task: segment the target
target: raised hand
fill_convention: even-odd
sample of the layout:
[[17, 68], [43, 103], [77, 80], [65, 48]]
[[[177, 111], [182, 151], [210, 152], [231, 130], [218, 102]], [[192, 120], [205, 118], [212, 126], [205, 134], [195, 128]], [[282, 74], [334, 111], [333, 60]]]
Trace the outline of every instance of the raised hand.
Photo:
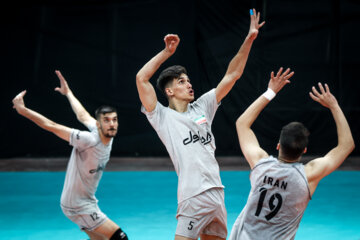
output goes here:
[[25, 109], [25, 106], [23, 98], [26, 93], [26, 90], [25, 90], [21, 92], [12, 100], [13, 104], [13, 108], [17, 110], [18, 114], [19, 113], [24, 109]]
[[265, 21], [264, 21], [260, 24], [259, 25], [260, 16], [260, 12], [257, 13], [255, 9], [251, 9], [250, 12], [250, 19], [251, 19], [249, 31], [248, 35], [252, 40], [256, 39], [257, 36], [260, 28], [265, 24]]
[[60, 87], [56, 87], [55, 90], [56, 91], [57, 91], [63, 95], [67, 95], [70, 91], [70, 89], [65, 78], [64, 78], [59, 70], [55, 70], [55, 72], [58, 77], [60, 81]]
[[312, 92], [309, 92], [310, 97], [315, 101], [320, 103], [321, 105], [330, 109], [338, 105], [338, 103], [336, 99], [331, 93], [329, 88], [327, 84], [325, 82], [325, 90], [323, 86], [319, 81], [318, 85], [320, 90], [320, 94], [314, 86], [312, 88]]
[[165, 47], [165, 51], [166, 51], [172, 54], [176, 51], [178, 44], [179, 46], [180, 38], [175, 34], [168, 34], [164, 37]]
[[278, 93], [286, 84], [290, 83], [289, 79], [294, 75], [294, 71], [290, 72], [290, 68], [287, 68], [285, 72], [282, 73], [283, 69], [282, 66], [277, 73], [275, 76], [273, 70], [271, 73], [271, 78], [269, 82], [268, 87], [276, 93]]

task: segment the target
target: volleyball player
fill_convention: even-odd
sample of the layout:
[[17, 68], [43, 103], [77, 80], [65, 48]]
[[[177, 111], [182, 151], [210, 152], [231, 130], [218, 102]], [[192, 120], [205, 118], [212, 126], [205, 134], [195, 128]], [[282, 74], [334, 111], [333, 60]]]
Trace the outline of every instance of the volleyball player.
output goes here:
[[59, 71], [55, 71], [60, 81], [60, 85], [55, 90], [66, 96], [78, 120], [87, 127], [90, 131], [82, 131], [64, 126], [54, 122], [40, 114], [26, 107], [23, 99], [26, 92], [26, 90], [18, 94], [13, 100], [14, 107], [18, 113], [32, 121], [40, 127], [48, 131], [53, 133], [73, 146], [73, 149], [68, 163], [63, 191], [61, 197], [61, 207], [63, 212], [68, 218], [79, 226], [81, 230], [85, 231], [92, 240], [124, 240], [128, 239], [127, 235], [123, 232], [119, 226], [111, 220], [102, 212], [98, 206], [95, 194], [104, 169], [109, 159], [113, 140], [117, 133], [118, 127], [118, 116], [115, 108], [108, 106], [101, 106], [95, 111], [96, 119], [91, 116], [73, 94], [64, 78]]
[[346, 119], [336, 99], [331, 93], [327, 83], [324, 87], [320, 82], [318, 85], [319, 91], [314, 86], [309, 94], [312, 99], [330, 110], [337, 128], [338, 144], [323, 157], [316, 158], [304, 165], [300, 163], [302, 155], [307, 151], [308, 138], [309, 132], [303, 124], [298, 122], [291, 122], [282, 128], [277, 146], [278, 153], [277, 157], [270, 156], [261, 148], [251, 127], [258, 116], [276, 94], [287, 84], [294, 73], [287, 69], [284, 73], [282, 67], [275, 76], [272, 71], [267, 91], [255, 100], [237, 120], [236, 126], [241, 149], [251, 168], [250, 180], [251, 184], [251, 190], [246, 204], [233, 226], [229, 240], [242, 240], [265, 239], [271, 240], [288, 239], [294, 239], [302, 217], [308, 203], [316, 189], [320, 180], [338, 168], [355, 147], [351, 132]]
[[214, 155], [215, 149], [215, 141], [211, 129], [212, 121], [221, 101], [228, 93], [242, 74], [253, 42], [257, 36], [259, 29], [264, 23], [259, 24], [260, 14], [253, 9], [251, 11], [249, 32], [240, 49], [229, 64], [227, 71], [217, 87], [209, 91], [194, 101], [194, 91], [189, 77], [185, 68], [178, 65], [169, 67], [162, 71], [157, 81], [157, 87], [166, 95], [168, 102], [168, 107], [163, 106], [158, 100], [153, 86], [149, 80], [166, 60], [175, 53], [180, 40], [176, 34], [165, 35], [165, 48], [143, 66], [136, 76], [136, 82], [139, 95], [142, 105], [142, 110], [164, 144], [174, 165], [175, 170], [178, 176], [178, 208], [176, 217], [178, 221], [175, 237], [176, 240], [185, 239], [225, 239], [227, 235], [227, 215], [224, 202], [224, 193], [219, 172], [219, 167]]

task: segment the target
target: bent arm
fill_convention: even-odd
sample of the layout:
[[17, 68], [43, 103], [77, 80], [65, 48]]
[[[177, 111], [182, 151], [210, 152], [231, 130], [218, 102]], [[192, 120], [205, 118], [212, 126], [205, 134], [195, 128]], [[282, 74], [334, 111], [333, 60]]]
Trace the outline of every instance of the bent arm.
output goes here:
[[253, 42], [256, 38], [258, 34], [259, 29], [266, 23], [264, 21], [259, 25], [260, 13], [256, 14], [255, 8], [253, 10], [253, 14], [249, 16], [251, 20], [249, 32], [238, 52], [233, 58], [229, 64], [225, 75], [218, 85], [216, 89], [216, 97], [218, 103], [227, 95], [232, 88], [236, 82], [242, 75], [249, 55]]
[[242, 152], [245, 158], [249, 164], [251, 169], [252, 169], [260, 159], [268, 157], [268, 154], [261, 148], [257, 139], [251, 127], [253, 123], [257, 118], [261, 112], [267, 105], [270, 102], [264, 96], [260, 96], [254, 101], [238, 119], [236, 122], [236, 127], [239, 141]]
[[40, 114], [30, 109], [26, 108], [20, 113], [19, 111], [19, 114], [27, 118], [36, 124], [40, 127], [48, 131], [53, 133], [62, 139], [69, 142], [71, 133], [71, 129], [70, 128], [56, 123], [47, 118]]
[[157, 98], [155, 90], [153, 86], [149, 80], [159, 68], [163, 62], [165, 62], [171, 55], [167, 51], [163, 50], [160, 52], [142, 67], [136, 76], [136, 83], [138, 91], [139, 97], [143, 106], [145, 107], [146, 111], [150, 112], [154, 110], [157, 102]]
[[350, 128], [346, 119], [340, 107], [334, 97], [331, 94], [326, 84], [325, 86], [328, 91], [323, 91], [321, 84], [319, 84], [322, 94], [316, 95], [311, 96], [314, 100], [319, 102], [330, 109], [336, 125], [337, 130], [338, 142], [337, 146], [331, 150], [323, 157], [315, 159], [311, 161], [305, 165], [305, 169], [307, 177], [310, 187], [311, 194], [314, 192], [320, 180], [334, 171], [340, 166], [347, 157], [353, 150], [355, 148], [355, 144], [352, 136]]
[[238, 79], [242, 76], [248, 57], [253, 41], [248, 37], [247, 36], [239, 51], [238, 52], [231, 61], [228, 66], [227, 72], [216, 88], [216, 98], [218, 103], [228, 94]]
[[60, 81], [60, 87], [55, 88], [55, 91], [59, 91], [62, 95], [66, 96], [71, 106], [71, 107], [77, 118], [81, 123], [87, 127], [91, 125], [95, 124], [96, 120], [89, 114], [80, 102], [74, 95], [69, 87], [67, 82], [63, 76], [62, 75], [60, 71], [56, 70], [55, 72], [57, 75]]
[[71, 129], [65, 126], [56, 123], [52, 121], [40, 114], [26, 107], [23, 98], [26, 93], [26, 89], [20, 93], [12, 100], [13, 104], [13, 108], [21, 115], [27, 118], [32, 121], [40, 127], [44, 129], [53, 133], [64, 140], [68, 141], [69, 142], [70, 141]]
[[136, 83], [138, 91], [139, 97], [143, 106], [145, 107], [146, 111], [150, 112], [154, 110], [156, 106], [157, 102], [157, 98], [155, 90], [153, 86], [150, 82], [151, 78], [164, 62], [175, 52], [180, 40], [178, 36], [174, 34], [167, 34], [164, 39], [166, 45], [164, 49], [155, 56], [140, 69], [136, 76]]
[[[263, 158], [268, 157], [268, 154], [261, 148], [255, 135], [251, 128], [252, 125], [257, 118], [261, 112], [267, 105], [271, 99], [268, 99], [267, 95], [263, 94], [254, 101], [238, 119], [236, 123], [237, 132], [240, 145], [242, 151], [244, 156], [250, 165], [251, 169], [255, 166], [257, 162]], [[286, 84], [290, 83], [289, 79], [294, 75], [294, 72], [290, 72], [289, 68], [284, 72], [282, 74], [283, 68], [280, 68], [277, 74], [275, 76], [273, 71], [271, 74], [271, 78], [269, 82], [268, 87], [274, 94], [278, 93]]]

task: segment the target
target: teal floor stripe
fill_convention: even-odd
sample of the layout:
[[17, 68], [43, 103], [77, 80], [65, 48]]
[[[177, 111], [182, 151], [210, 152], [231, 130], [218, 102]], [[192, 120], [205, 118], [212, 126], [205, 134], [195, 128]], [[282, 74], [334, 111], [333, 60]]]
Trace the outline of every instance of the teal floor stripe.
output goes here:
[[[97, 193], [100, 208], [114, 221], [122, 227], [132, 240], [145, 240], [149, 239], [166, 240], [173, 239], [177, 222], [175, 218], [177, 203], [176, 196], [177, 178], [174, 172], [105, 172]], [[63, 239], [85, 239], [86, 235], [79, 230], [74, 224], [63, 215], [59, 206], [59, 201], [64, 179], [64, 172], [0, 172], [0, 239], [13, 240], [35, 239], [39, 240], [46, 239], [58, 240]], [[336, 171], [322, 181], [309, 204], [299, 228], [296, 239], [327, 240], [331, 239], [354, 240], [360, 240], [360, 171]], [[225, 199], [228, 212], [228, 227], [229, 233], [236, 218], [240, 212], [246, 201], [250, 187], [248, 171], [221, 171], [222, 180], [225, 187]]]

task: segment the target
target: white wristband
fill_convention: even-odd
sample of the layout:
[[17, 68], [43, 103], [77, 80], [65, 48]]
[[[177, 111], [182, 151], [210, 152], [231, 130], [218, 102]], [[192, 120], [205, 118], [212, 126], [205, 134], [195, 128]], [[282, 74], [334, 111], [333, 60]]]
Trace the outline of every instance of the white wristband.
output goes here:
[[272, 89], [268, 88], [267, 91], [262, 94], [262, 96], [263, 96], [270, 101], [276, 96], [276, 94]]

